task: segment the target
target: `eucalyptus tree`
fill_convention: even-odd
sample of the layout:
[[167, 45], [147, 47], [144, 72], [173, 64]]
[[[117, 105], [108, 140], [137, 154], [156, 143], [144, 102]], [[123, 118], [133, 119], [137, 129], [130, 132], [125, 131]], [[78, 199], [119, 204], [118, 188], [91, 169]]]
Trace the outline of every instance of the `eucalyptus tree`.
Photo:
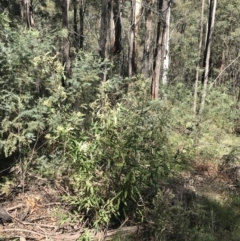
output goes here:
[[33, 2], [29, 0], [21, 0], [21, 15], [23, 19], [26, 24], [27, 27], [30, 28], [34, 27], [35, 23], [34, 25], [33, 11], [34, 7], [33, 9]]
[[66, 78], [70, 77], [71, 73], [71, 63], [69, 53], [70, 55], [70, 50], [69, 31], [69, 8], [69, 4], [70, 0], [61, 0], [62, 14], [62, 27], [63, 31], [62, 44], [62, 63], [64, 67], [65, 72], [65, 76], [62, 79], [62, 85], [63, 87], [66, 85], [65, 80]]
[[166, 85], [168, 81], [167, 78], [169, 66], [169, 53], [170, 49], [169, 45], [170, 33], [170, 21], [171, 9], [170, 7], [171, 1], [169, 1], [167, 10], [166, 11], [165, 28], [164, 34], [163, 37], [164, 52], [163, 53], [163, 71], [162, 84], [165, 85]]
[[84, 37], [84, 17], [86, 5], [86, 1], [82, 0], [80, 0], [79, 3], [79, 22], [80, 20], [79, 27], [79, 48], [82, 49], [83, 49]]
[[160, 78], [162, 77], [162, 67], [164, 52], [165, 50], [166, 40], [164, 37], [167, 30], [167, 19], [169, 11], [170, 5], [170, 1], [166, 0], [159, 0], [158, 3], [158, 9], [159, 15], [158, 20], [157, 33], [155, 50], [154, 57], [153, 69], [152, 84], [152, 98], [154, 99], [158, 99], [159, 85]]
[[153, 36], [153, 29], [152, 31], [153, 25], [153, 10], [155, 2], [155, 0], [147, 0], [145, 1], [146, 5], [144, 8], [145, 14], [144, 13], [145, 19], [145, 39], [144, 43], [143, 62], [143, 71], [142, 71], [145, 77], [148, 78], [151, 76], [152, 72], [152, 65], [151, 60], [152, 54]]
[[208, 25], [208, 29], [206, 43], [204, 59], [204, 65], [205, 69], [204, 70], [203, 89], [202, 93], [200, 111], [199, 109], [200, 120], [204, 108], [206, 96], [207, 94], [207, 89], [209, 70], [210, 61], [212, 38], [213, 38], [213, 34], [215, 23], [215, 19], [217, 3], [217, 0], [210, 0], [209, 11]]
[[137, 42], [137, 38], [139, 33], [139, 23], [142, 11], [142, 0], [132, 0], [131, 3], [132, 3], [131, 16], [131, 22], [129, 38], [129, 48], [128, 67], [128, 74], [130, 77], [135, 74], [137, 73], [137, 67], [138, 51], [139, 47]]
[[197, 102], [198, 84], [199, 78], [200, 66], [200, 62], [202, 49], [203, 33], [203, 20], [204, 14], [205, 0], [202, 0], [201, 13], [200, 24], [199, 22], [200, 28], [199, 41], [198, 52], [197, 67], [196, 72], [196, 76], [194, 89], [194, 93], [193, 110], [194, 114], [198, 113], [197, 112]]
[[[99, 46], [99, 52], [100, 56], [103, 60], [108, 59], [113, 62], [113, 57], [118, 54], [121, 50], [121, 13], [120, 15], [121, 10], [121, 8], [120, 10], [122, 0], [102, 0], [101, 13], [101, 20]], [[103, 80], [106, 80], [107, 77], [106, 72], [103, 77]]]
[[86, 7], [86, 0], [74, 0], [72, 1], [73, 9], [73, 22], [74, 40], [74, 47], [75, 45], [77, 50], [81, 49], [81, 50], [83, 49], [84, 37], [84, 18]]
[[73, 23], [74, 39], [74, 44], [78, 49], [79, 42], [78, 27], [78, 17], [77, 19], [78, 13], [78, 7], [79, 1], [74, 0], [72, 1], [73, 5]]

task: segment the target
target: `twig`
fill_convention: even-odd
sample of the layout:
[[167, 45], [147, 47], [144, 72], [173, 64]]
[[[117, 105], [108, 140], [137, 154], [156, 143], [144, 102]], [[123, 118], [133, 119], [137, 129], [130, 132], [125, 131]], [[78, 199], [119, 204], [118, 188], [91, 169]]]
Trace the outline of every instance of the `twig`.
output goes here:
[[87, 218], [86, 221], [81, 225], [80, 229], [80, 233], [82, 233], [85, 226], [88, 220]]
[[31, 223], [35, 222], [40, 220], [47, 219], [51, 218], [51, 216], [46, 216], [44, 217], [40, 217], [30, 220]]
[[27, 209], [21, 218], [21, 220], [24, 220], [27, 216], [29, 212], [30, 208], [31, 207], [27, 206]]
[[39, 206], [43, 206], [41, 207], [46, 206], [57, 205], [61, 205], [63, 203], [57, 202], [55, 203], [51, 203], [39, 205]]
[[6, 209], [7, 211], [11, 211], [24, 206], [23, 204], [20, 204], [13, 207], [7, 208]]
[[31, 174], [28, 170], [27, 174], [32, 177], [39, 179], [43, 181], [46, 181], [47, 179], [48, 178], [43, 178], [36, 175], [35, 173], [35, 175]]
[[129, 219], [128, 216], [124, 222], [123, 222], [119, 228], [122, 228], [124, 225]]
[[41, 227], [37, 225], [36, 227], [42, 231], [43, 232], [44, 232], [46, 240], [47, 240], [47, 236], [48, 236], [45, 230], [41, 228]]
[[51, 225], [42, 224], [27, 222], [22, 222], [23, 225], [27, 225], [36, 226], [50, 228], [57, 228], [57, 226]]

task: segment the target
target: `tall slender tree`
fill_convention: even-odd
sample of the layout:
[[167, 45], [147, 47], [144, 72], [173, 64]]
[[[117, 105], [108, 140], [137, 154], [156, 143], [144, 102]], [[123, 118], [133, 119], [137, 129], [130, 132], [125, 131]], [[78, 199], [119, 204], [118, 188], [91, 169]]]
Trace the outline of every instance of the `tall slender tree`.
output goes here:
[[[100, 56], [103, 60], [106, 59], [113, 61], [113, 57], [121, 51], [121, 13], [120, 15], [121, 0], [102, 0], [101, 18], [100, 37], [99, 50], [100, 48]], [[106, 80], [107, 76], [106, 72], [103, 77], [103, 80]]]
[[165, 85], [168, 83], [168, 78], [167, 80], [169, 65], [169, 54], [170, 48], [169, 48], [170, 30], [170, 20], [171, 10], [170, 5], [171, 7], [171, 1], [169, 1], [168, 9], [167, 7], [166, 12], [166, 18], [165, 29], [163, 37], [163, 71], [162, 84]]
[[143, 57], [143, 71], [142, 71], [145, 77], [145, 78], [149, 78], [152, 72], [151, 69], [151, 64], [150, 60], [152, 55], [152, 24], [153, 12], [152, 10], [154, 6], [155, 0], [146, 0], [147, 7], [143, 8], [145, 9], [145, 39]]
[[62, 86], [66, 86], [65, 79], [71, 77], [70, 76], [71, 74], [71, 68], [70, 54], [70, 50], [69, 31], [68, 27], [69, 23], [68, 19], [69, 9], [69, 1], [71, 0], [61, 0], [62, 14], [62, 28], [64, 31], [64, 36], [62, 39], [62, 62], [64, 66], [65, 74], [65, 78], [63, 76], [62, 82]]
[[78, 3], [80, 3], [76, 0], [74, 0], [72, 1], [73, 5], [73, 23], [74, 39], [74, 46], [76, 46], [78, 50], [78, 43], [79, 41], [78, 42], [79, 37], [78, 32], [78, 17], [77, 19], [78, 13], [77, 15], [78, 11]]
[[195, 115], [197, 111], [197, 98], [198, 88], [199, 76], [200, 62], [202, 49], [203, 33], [203, 22], [204, 12], [205, 0], [202, 0], [201, 12], [200, 25], [199, 43], [198, 50], [198, 56], [196, 72], [196, 76], [194, 90], [194, 94], [193, 111]]
[[32, 0], [21, 0], [21, 15], [23, 19], [26, 24], [27, 27], [30, 28], [34, 27], [35, 23], [34, 25], [33, 12], [33, 7]]
[[84, 20], [85, 6], [86, 2], [84, 0], [80, 0], [79, 5], [79, 17], [80, 21], [79, 28], [79, 48], [82, 49], [83, 49], [84, 39]]
[[139, 23], [141, 15], [142, 9], [142, 0], [132, 0], [131, 22], [131, 23], [129, 39], [129, 54], [128, 73], [130, 78], [132, 75], [137, 73], [137, 68], [138, 50], [138, 46], [137, 39], [139, 32]]
[[208, 25], [208, 31], [206, 44], [205, 57], [204, 56], [205, 64], [205, 69], [204, 74], [203, 87], [201, 103], [200, 110], [199, 109], [200, 120], [204, 108], [206, 96], [207, 94], [207, 88], [208, 80], [209, 68], [211, 52], [211, 47], [213, 34], [214, 30], [215, 22], [215, 16], [216, 12], [217, 0], [210, 0], [209, 12]]
[[153, 72], [152, 81], [152, 96], [153, 100], [158, 98], [159, 86], [159, 82], [161, 75], [162, 66], [164, 49], [165, 48], [164, 41], [164, 37], [166, 29], [167, 18], [168, 8], [170, 8], [170, 1], [166, 0], [159, 0], [158, 3], [159, 18], [158, 19], [157, 34], [156, 45], [155, 49], [154, 60]]

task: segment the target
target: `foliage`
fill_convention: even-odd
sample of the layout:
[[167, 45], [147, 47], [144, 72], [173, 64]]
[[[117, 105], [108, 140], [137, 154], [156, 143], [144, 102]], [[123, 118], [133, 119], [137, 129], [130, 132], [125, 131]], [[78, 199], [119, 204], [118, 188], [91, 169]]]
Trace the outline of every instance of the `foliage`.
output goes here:
[[[109, 87], [107, 82], [103, 84], [99, 94], [99, 98], [91, 105], [93, 109], [90, 126], [88, 130], [79, 130], [79, 132], [73, 127], [73, 131], [63, 138], [66, 140], [67, 157], [74, 171], [72, 175], [72, 183], [75, 195], [65, 197], [70, 203], [78, 206], [78, 210], [91, 218], [94, 226], [108, 223], [110, 219], [113, 215], [120, 216], [127, 210], [130, 212], [140, 212], [137, 207], [137, 203], [145, 204], [143, 193], [157, 187], [156, 185], [159, 178], [163, 178], [168, 175], [171, 169], [171, 151], [165, 133], [165, 127], [166, 117], [163, 112], [160, 103], [153, 103], [145, 97], [145, 83], [139, 80], [132, 84], [132, 90], [116, 106], [112, 107], [105, 89]], [[144, 93], [137, 98], [133, 95], [136, 89]]]
[[[43, 99], [50, 84], [52, 89], [56, 87], [62, 74], [62, 69], [54, 58], [50, 56], [51, 46], [43, 44], [37, 31], [28, 31], [24, 30], [19, 34], [11, 29], [5, 28], [7, 39], [0, 43], [1, 58], [0, 56], [1, 74], [0, 82], [1, 90], [1, 134], [2, 138], [1, 143], [1, 149], [4, 150], [5, 156], [9, 156], [17, 150], [22, 152], [23, 155], [31, 149], [31, 145], [37, 140], [37, 136], [46, 128], [46, 118], [47, 112], [46, 105], [41, 105], [47, 101]], [[61, 99], [60, 90], [55, 90], [50, 99], [53, 99], [54, 93], [57, 98]], [[43, 55], [42, 52], [49, 52]]]
[[228, 94], [228, 90], [224, 88], [216, 88], [210, 91], [209, 91], [206, 102], [206, 108], [204, 116], [206, 116], [203, 118], [213, 121], [215, 125], [229, 133], [233, 133], [234, 131], [235, 125], [235, 121], [238, 117], [239, 114], [237, 108], [237, 101], [235, 97]]
[[[154, 101], [149, 98], [149, 83], [139, 75], [129, 79], [117, 74], [123, 71], [127, 61], [120, 63], [125, 56], [117, 56], [119, 62], [117, 66], [108, 61], [103, 61], [95, 55], [98, 38], [98, 29], [92, 26], [98, 26], [99, 5], [94, 5], [95, 1], [88, 1], [86, 13], [89, 26], [85, 38], [85, 48], [88, 52], [71, 48], [71, 78], [66, 79], [59, 52], [63, 32], [56, 26], [60, 26], [59, 14], [51, 0], [45, 8], [42, 0], [38, 19], [46, 18], [37, 29], [28, 30], [11, 21], [6, 11], [0, 14], [0, 146], [1, 158], [17, 156], [17, 165], [21, 166], [20, 178], [24, 180], [27, 171], [37, 172], [53, 183], [58, 181], [70, 190], [62, 199], [72, 207], [72, 214], [61, 214], [62, 222], [87, 221], [87, 228], [106, 228], [120, 224], [128, 215], [134, 223], [151, 223], [154, 240], [229, 240], [228, 236], [232, 235], [232, 240], [239, 240], [239, 200], [237, 196], [230, 197], [224, 205], [199, 196], [187, 207], [184, 200], [172, 200], [167, 193], [163, 191], [170, 179], [182, 170], [192, 168], [192, 160], [204, 160], [219, 159], [226, 153], [226, 166], [239, 157], [239, 149], [229, 147], [226, 152], [218, 142], [225, 136], [232, 138], [239, 125], [239, 109], [236, 97], [238, 93], [238, 63], [234, 62], [219, 81], [208, 93], [202, 119], [199, 145], [194, 146], [195, 126], [195, 117], [192, 112], [193, 94], [192, 83], [195, 78], [195, 67], [197, 62], [198, 32], [198, 20], [200, 12], [200, 1], [180, 1], [173, 10], [173, 27], [171, 43], [171, 69], [169, 73], [170, 84], [165, 91], [167, 99]], [[216, 34], [219, 40], [213, 42], [212, 66], [210, 76], [214, 79], [219, 73], [219, 60], [223, 56], [227, 56], [220, 64], [227, 64], [236, 57], [239, 41], [239, 31], [237, 23], [239, 18], [237, 1], [227, 4], [224, 0], [219, 5], [216, 27]], [[7, 194], [14, 183], [7, 177], [5, 183], [0, 185], [2, 192]], [[108, 79], [104, 82], [100, 81], [103, 71], [107, 71]], [[127, 16], [130, 9], [127, 4], [123, 12]], [[66, 89], [61, 86], [62, 78], [66, 81]], [[14, 8], [12, 1], [8, 10]], [[127, 44], [127, 33], [123, 38]], [[124, 24], [123, 29], [128, 30], [128, 26]]]
[[186, 208], [181, 202], [175, 203], [173, 206], [170, 195], [162, 195], [164, 194], [159, 192], [155, 199], [155, 208], [151, 213], [152, 217], [155, 221], [154, 226], [155, 224], [154, 240], [159, 240], [163, 241], [168, 240], [209, 240], [213, 241], [222, 240], [239, 240], [239, 212], [238, 208], [239, 204], [239, 198], [236, 196], [229, 196], [229, 203], [221, 204], [219, 202], [202, 197], [198, 197], [191, 205], [192, 206]]
[[166, 133], [166, 122], [167, 118], [163, 105], [159, 102], [153, 102], [149, 99], [145, 81], [140, 78], [128, 80], [128, 92], [124, 91], [126, 81], [116, 76], [103, 83], [98, 82], [102, 71], [102, 62], [90, 55], [80, 52], [73, 63], [72, 78], [68, 80], [68, 88], [61, 87], [61, 78], [64, 77], [63, 68], [59, 62], [57, 54], [51, 44], [55, 39], [47, 37], [43, 39], [37, 30], [32, 31], [24, 30], [19, 34], [10, 29], [4, 28], [8, 35], [6, 42], [1, 42], [1, 107], [2, 111], [1, 124], [1, 147], [7, 157], [16, 152], [20, 153], [22, 179], [32, 166], [50, 179], [58, 178], [62, 179], [65, 171], [68, 177], [66, 181], [73, 191], [65, 200], [75, 206], [80, 214], [89, 219], [89, 223], [95, 227], [108, 224], [113, 215], [123, 219], [126, 211], [131, 212], [137, 219], [141, 219], [141, 210], [138, 205], [145, 205], [147, 201], [144, 193], [157, 189], [158, 180], [168, 175], [171, 169], [171, 149], [168, 145]]

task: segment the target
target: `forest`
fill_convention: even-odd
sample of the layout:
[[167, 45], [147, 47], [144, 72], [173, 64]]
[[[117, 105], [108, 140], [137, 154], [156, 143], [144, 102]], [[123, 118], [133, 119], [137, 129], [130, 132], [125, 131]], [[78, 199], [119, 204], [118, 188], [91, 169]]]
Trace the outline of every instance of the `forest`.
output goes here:
[[240, 4], [237, 0], [56, 0], [0, 0], [0, 240], [111, 241], [240, 241], [240, 39]]

